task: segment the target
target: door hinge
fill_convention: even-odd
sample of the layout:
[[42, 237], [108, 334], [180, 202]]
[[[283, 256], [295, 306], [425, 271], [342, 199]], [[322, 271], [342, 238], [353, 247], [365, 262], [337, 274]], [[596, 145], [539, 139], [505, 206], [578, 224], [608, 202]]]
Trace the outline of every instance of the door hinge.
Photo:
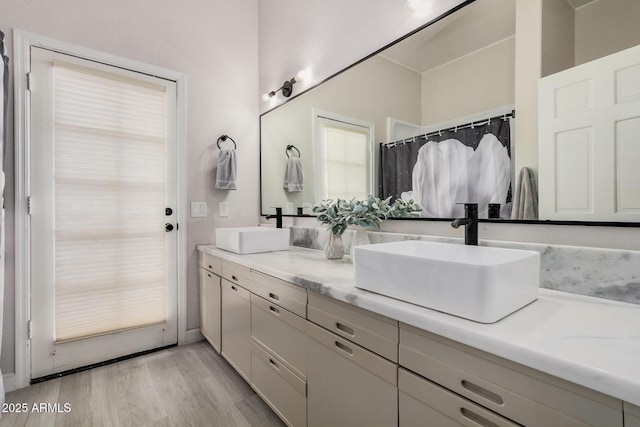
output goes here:
[[26, 76], [26, 87], [29, 92], [31, 89], [31, 73], [27, 73]]
[[28, 339], [32, 339], [32, 322], [30, 319], [28, 322]]
[[27, 213], [30, 217], [32, 214], [32, 201], [31, 196], [27, 196]]

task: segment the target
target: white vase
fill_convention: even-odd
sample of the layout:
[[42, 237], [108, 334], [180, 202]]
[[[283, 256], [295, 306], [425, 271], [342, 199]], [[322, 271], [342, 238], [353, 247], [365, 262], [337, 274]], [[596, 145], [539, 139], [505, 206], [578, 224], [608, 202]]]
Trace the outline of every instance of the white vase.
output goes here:
[[330, 232], [325, 248], [325, 255], [327, 259], [342, 259], [344, 255], [344, 245], [341, 234], [335, 234]]
[[370, 242], [366, 228], [361, 227], [357, 227], [351, 244], [350, 253], [351, 258], [353, 259], [354, 247], [361, 245], [366, 245], [370, 244]]

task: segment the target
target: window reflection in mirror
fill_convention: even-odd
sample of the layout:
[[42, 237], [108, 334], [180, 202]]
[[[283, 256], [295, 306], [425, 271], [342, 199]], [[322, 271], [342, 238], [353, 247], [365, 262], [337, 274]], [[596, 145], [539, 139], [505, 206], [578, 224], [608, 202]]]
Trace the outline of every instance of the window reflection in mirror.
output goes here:
[[319, 199], [330, 199], [335, 200], [339, 198], [349, 200], [353, 198], [363, 199], [374, 192], [373, 186], [372, 143], [374, 128], [373, 124], [336, 114], [314, 110], [314, 117], [316, 128], [316, 140], [313, 144], [317, 151], [314, 157], [319, 174], [317, 195]]

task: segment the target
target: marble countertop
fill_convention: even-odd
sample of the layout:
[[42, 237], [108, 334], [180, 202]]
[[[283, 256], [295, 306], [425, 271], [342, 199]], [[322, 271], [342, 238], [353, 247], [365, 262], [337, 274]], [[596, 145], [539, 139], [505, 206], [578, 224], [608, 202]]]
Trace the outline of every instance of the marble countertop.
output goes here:
[[349, 257], [339, 260], [327, 260], [322, 251], [293, 247], [288, 251], [241, 255], [217, 249], [212, 245], [199, 245], [198, 249], [227, 260], [235, 262], [317, 292], [476, 348], [636, 405], [640, 405], [640, 305], [619, 302], [540, 288], [538, 300], [493, 324], [481, 324], [356, 288], [353, 277], [353, 267]]

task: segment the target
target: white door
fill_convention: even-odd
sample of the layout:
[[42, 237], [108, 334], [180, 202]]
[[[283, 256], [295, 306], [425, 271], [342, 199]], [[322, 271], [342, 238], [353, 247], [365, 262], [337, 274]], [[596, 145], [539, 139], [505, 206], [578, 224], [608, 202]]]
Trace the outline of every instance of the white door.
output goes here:
[[30, 218], [31, 357], [32, 379], [177, 342], [177, 215], [176, 86], [174, 82], [38, 48], [31, 47], [29, 164]]
[[540, 219], [610, 221], [640, 221], [640, 104], [640, 45], [540, 79], [539, 86], [539, 204]]

